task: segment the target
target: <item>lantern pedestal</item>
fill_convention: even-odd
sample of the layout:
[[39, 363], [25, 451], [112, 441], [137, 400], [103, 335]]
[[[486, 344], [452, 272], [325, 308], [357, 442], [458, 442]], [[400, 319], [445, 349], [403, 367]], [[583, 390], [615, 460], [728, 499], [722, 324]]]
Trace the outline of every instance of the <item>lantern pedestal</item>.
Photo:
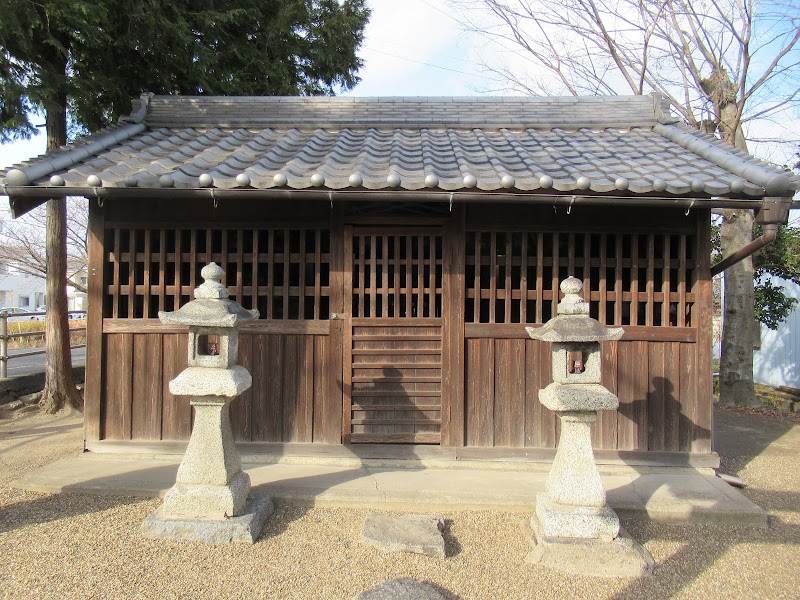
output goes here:
[[250, 477], [241, 470], [240, 458], [233, 439], [229, 416], [230, 398], [218, 397], [193, 398], [191, 402], [195, 412], [194, 426], [187, 449], [178, 471], [176, 483], [165, 495], [162, 510], [163, 515], [178, 518], [223, 519], [242, 514], [250, 488]]
[[617, 537], [619, 530], [619, 520], [616, 514], [606, 503], [606, 496], [592, 452], [590, 428], [596, 419], [596, 412], [557, 412], [561, 422], [561, 433], [557, 452], [546, 483], [546, 492], [538, 494], [535, 517], [539, 520], [541, 530], [547, 539], [578, 538], [610, 542]]

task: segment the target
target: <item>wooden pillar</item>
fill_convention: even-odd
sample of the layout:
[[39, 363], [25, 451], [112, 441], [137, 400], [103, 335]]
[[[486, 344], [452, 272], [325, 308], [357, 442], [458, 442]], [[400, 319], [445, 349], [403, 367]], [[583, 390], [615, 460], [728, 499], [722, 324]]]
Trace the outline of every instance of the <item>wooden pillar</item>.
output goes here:
[[[313, 441], [317, 443], [338, 444], [342, 443], [343, 357], [343, 326], [345, 321], [338, 319], [330, 321], [330, 331], [325, 358], [324, 377], [326, 392], [322, 398], [323, 406], [314, 407], [314, 422]], [[344, 289], [344, 249], [343, 206], [339, 202], [331, 209], [330, 232], [330, 271], [329, 284], [330, 288], [329, 315], [333, 313], [341, 314], [351, 309], [347, 300], [350, 291]]]
[[711, 218], [709, 210], [697, 210], [697, 245], [696, 294], [692, 321], [697, 330], [697, 361], [696, 366], [697, 380], [696, 406], [694, 412], [694, 430], [692, 438], [691, 451], [695, 453], [708, 453], [712, 451], [711, 435], [713, 423], [712, 372], [711, 366], [712, 360], [712, 282], [710, 270], [711, 230]]
[[104, 274], [104, 212], [95, 199], [89, 199], [88, 246], [88, 306], [86, 338], [84, 417], [84, 442], [101, 440], [101, 420], [103, 353], [103, 296]]
[[466, 207], [462, 205], [454, 205], [452, 218], [448, 222], [444, 230], [443, 267], [443, 284], [442, 313], [443, 319], [442, 352], [442, 419], [441, 446], [463, 447], [465, 442], [464, 352], [465, 348], [464, 330], [465, 308], [465, 221]]

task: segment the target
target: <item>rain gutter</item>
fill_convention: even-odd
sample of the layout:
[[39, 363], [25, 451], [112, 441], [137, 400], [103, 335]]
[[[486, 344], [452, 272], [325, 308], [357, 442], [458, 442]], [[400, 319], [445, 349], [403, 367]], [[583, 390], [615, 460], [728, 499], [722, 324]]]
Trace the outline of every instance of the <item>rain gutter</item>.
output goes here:
[[319, 189], [246, 189], [186, 188], [93, 187], [21, 186], [0, 185], [0, 194], [8, 195], [11, 199], [12, 211], [15, 211], [15, 199], [47, 199], [57, 197], [80, 196], [101, 201], [107, 199], [140, 199], [144, 196], [155, 199], [202, 200], [217, 202], [230, 199], [289, 200], [346, 201], [401, 201], [406, 200], [435, 202], [466, 203], [491, 201], [542, 204], [554, 206], [602, 205], [691, 208], [740, 208], [760, 210], [764, 204], [761, 198], [737, 199], [720, 197], [706, 198], [695, 198], [660, 196], [640, 196], [560, 194], [556, 195], [530, 193], [399, 190], [394, 191], [350, 190], [343, 191]]

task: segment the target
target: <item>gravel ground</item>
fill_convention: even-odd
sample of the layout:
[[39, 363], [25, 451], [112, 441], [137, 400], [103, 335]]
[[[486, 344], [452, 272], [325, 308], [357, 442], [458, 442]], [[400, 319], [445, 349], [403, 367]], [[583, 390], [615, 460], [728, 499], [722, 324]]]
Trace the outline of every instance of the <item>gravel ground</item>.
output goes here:
[[749, 484], [744, 493], [771, 513], [768, 529], [709, 526], [668, 526], [629, 521], [623, 524], [654, 555], [656, 575], [642, 580], [602, 580], [564, 575], [524, 563], [528, 548], [521, 531], [521, 515], [494, 512], [446, 513], [447, 558], [443, 560], [417, 555], [385, 554], [358, 541], [365, 510], [309, 508], [291, 503], [280, 504], [256, 545], [209, 546], [142, 539], [138, 533], [140, 523], [159, 503], [138, 498], [38, 494], [12, 489], [8, 483], [26, 472], [81, 448], [82, 433], [79, 416], [41, 416], [32, 409], [0, 417], [0, 598], [254, 598], [347, 599], [383, 581], [404, 575], [431, 582], [458, 599], [578, 598], [799, 598], [800, 590], [800, 425], [778, 417], [717, 412], [718, 446], [724, 453], [723, 471], [741, 476]]

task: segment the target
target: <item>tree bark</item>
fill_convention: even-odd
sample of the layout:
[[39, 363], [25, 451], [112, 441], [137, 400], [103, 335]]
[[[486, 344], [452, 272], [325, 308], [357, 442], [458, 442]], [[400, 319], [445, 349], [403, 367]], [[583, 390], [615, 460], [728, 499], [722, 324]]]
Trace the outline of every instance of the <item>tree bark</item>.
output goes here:
[[[752, 255], [726, 269], [724, 275], [724, 299], [720, 367], [720, 404], [747, 406], [758, 404], [754, 392], [753, 369], [754, 326], [755, 320], [754, 273]], [[723, 220], [720, 226], [721, 249], [723, 257], [728, 255], [749, 243], [753, 238], [754, 215], [752, 210], [723, 211]], [[747, 146], [738, 118], [738, 108], [735, 102], [728, 102], [718, 109], [720, 131], [724, 140], [737, 148], [747, 151]]]
[[[742, 405], [747, 406], [757, 404], [754, 393], [753, 374], [754, 317], [754, 273], [752, 257], [748, 257], [726, 269], [724, 279], [724, 307], [720, 367], [720, 403], [726, 405]], [[720, 227], [720, 236], [722, 255], [726, 256], [737, 250], [751, 241], [753, 236], [753, 212], [748, 210], [725, 211], [723, 222]]]
[[[46, 349], [45, 386], [39, 406], [50, 415], [66, 408], [82, 410], [83, 402], [74, 382], [71, 359], [66, 283], [67, 263], [67, 215], [65, 198], [55, 198], [47, 201], [46, 242], [46, 256], [47, 270], [46, 287], [47, 309], [45, 327]], [[66, 95], [47, 106], [47, 121], [48, 151], [56, 149], [66, 143]]]

